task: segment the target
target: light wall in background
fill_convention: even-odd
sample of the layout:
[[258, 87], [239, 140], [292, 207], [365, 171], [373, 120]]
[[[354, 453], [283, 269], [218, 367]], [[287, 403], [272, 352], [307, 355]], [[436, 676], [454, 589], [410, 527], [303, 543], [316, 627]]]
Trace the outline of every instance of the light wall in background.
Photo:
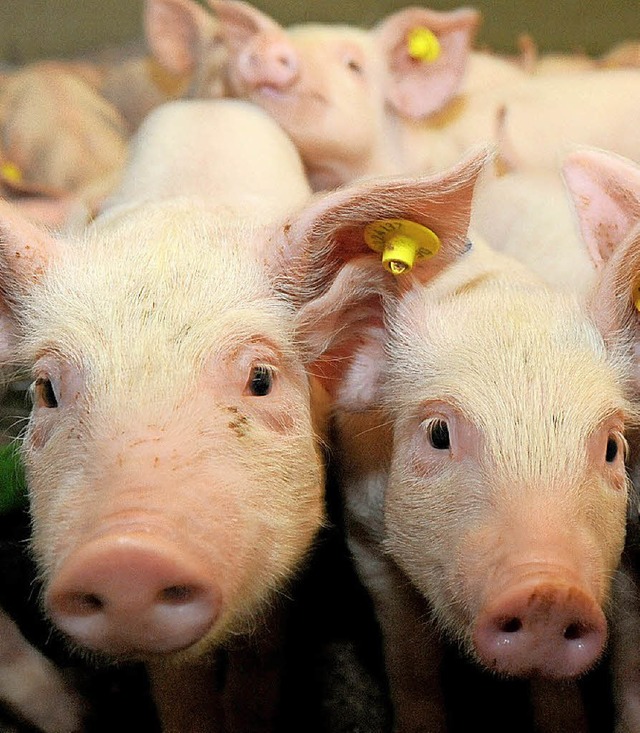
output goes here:
[[[0, 0], [0, 61], [21, 62], [35, 58], [73, 55], [127, 43], [142, 36], [142, 0]], [[640, 38], [640, 0], [595, 0], [588, 2], [573, 0], [480, 0], [466, 4], [479, 8], [485, 16], [478, 42], [500, 51], [515, 52], [517, 35], [526, 32], [532, 35], [542, 50], [580, 50], [596, 54], [606, 50], [619, 41], [629, 38]], [[285, 24], [309, 20], [353, 23], [368, 27], [387, 13], [415, 3], [389, 0], [256, 0], [255, 5]], [[438, 9], [450, 9], [459, 6], [451, 1], [431, 0], [427, 6]]]

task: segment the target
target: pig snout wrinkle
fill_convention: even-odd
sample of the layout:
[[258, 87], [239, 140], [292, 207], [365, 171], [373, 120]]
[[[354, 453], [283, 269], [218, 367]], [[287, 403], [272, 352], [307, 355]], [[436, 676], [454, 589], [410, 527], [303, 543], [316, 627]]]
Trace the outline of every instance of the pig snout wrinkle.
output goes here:
[[140, 536], [118, 536], [104, 537], [80, 548], [67, 559], [52, 582], [46, 596], [47, 611], [58, 627], [76, 642], [95, 651], [118, 656], [142, 656], [148, 654], [177, 652], [198, 642], [215, 623], [220, 607], [220, 595], [211, 579], [211, 574], [201, 562], [189, 556], [178, 548]]
[[476, 653], [484, 664], [502, 674], [524, 676], [538, 675], [553, 678], [571, 678], [588, 671], [598, 660], [604, 649], [607, 627], [603, 612], [589, 594], [579, 588], [550, 582], [545, 582], [514, 589], [498, 598], [480, 613], [473, 638]]

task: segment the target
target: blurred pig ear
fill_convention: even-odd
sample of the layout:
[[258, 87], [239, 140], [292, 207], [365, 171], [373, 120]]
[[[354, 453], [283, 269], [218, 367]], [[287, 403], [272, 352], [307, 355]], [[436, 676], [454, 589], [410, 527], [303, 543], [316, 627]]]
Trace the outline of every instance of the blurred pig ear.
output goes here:
[[605, 151], [585, 149], [569, 154], [563, 165], [562, 172], [576, 211], [581, 233], [595, 266], [601, 269], [640, 221], [640, 166], [627, 159]]
[[390, 81], [387, 96], [388, 100], [401, 116], [417, 119], [426, 117], [438, 111], [456, 95], [464, 77], [473, 40], [481, 17], [478, 11], [470, 8], [462, 8], [449, 12], [441, 12], [415, 7], [410, 7], [391, 15], [379, 23], [373, 31], [382, 54], [387, 61]]
[[16, 308], [24, 296], [42, 276], [58, 248], [58, 244], [55, 239], [25, 218], [10, 204], [0, 198], [0, 363], [7, 363], [13, 360], [12, 346], [16, 330], [15, 318]]
[[176, 75], [189, 75], [197, 66], [206, 42], [215, 35], [216, 23], [213, 17], [194, 0], [146, 0], [144, 12], [144, 26], [146, 39], [152, 55], [165, 70]]
[[214, 11], [220, 23], [220, 30], [224, 38], [225, 43], [231, 52], [239, 52], [256, 34], [266, 31], [283, 31], [282, 27], [277, 22], [248, 3], [241, 0], [209, 0], [209, 4]]
[[[305, 209], [286, 223], [278, 245], [273, 249], [280, 254], [275, 266], [283, 289], [298, 307], [298, 335], [308, 351], [308, 361], [313, 364], [312, 373], [317, 374], [331, 393], [338, 384], [358, 346], [358, 354], [369, 353], [368, 366], [361, 365], [364, 381], [376, 372], [384, 339], [383, 318], [384, 303], [405, 291], [429, 281], [458, 259], [468, 248], [468, 231], [473, 191], [477, 179], [488, 158], [486, 149], [475, 152], [452, 169], [431, 177], [378, 179], [369, 180], [316, 197]], [[440, 239], [440, 249], [433, 255], [417, 261], [410, 272], [394, 276], [382, 266], [381, 254], [370, 249], [365, 240], [365, 227], [386, 218], [426, 226]]]
[[26, 218], [13, 206], [5, 200], [0, 199], [0, 296], [3, 302], [9, 306], [23, 294], [28, 292], [31, 288], [42, 276], [58, 248], [58, 241]]

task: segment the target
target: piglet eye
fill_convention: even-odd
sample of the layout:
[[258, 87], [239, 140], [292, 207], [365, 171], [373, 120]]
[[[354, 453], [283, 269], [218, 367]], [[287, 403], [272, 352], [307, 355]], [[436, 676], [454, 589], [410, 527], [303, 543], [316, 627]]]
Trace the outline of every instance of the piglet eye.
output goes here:
[[358, 74], [362, 74], [363, 70], [362, 65], [358, 61], [351, 57], [346, 58], [346, 64], [347, 68], [353, 71]]
[[34, 388], [35, 400], [38, 407], [53, 408], [58, 407], [58, 401], [51, 380], [46, 378], [37, 378], [35, 381]]
[[247, 388], [250, 394], [254, 396], [267, 396], [271, 391], [273, 386], [274, 376], [274, 371], [272, 367], [262, 365], [258, 365], [253, 367], [251, 371]]
[[433, 448], [440, 450], [448, 450], [450, 447], [450, 437], [447, 422], [441, 419], [436, 419], [431, 421], [426, 425], [427, 435], [429, 441]]
[[619, 449], [618, 442], [614, 437], [610, 436], [607, 442], [605, 458], [606, 462], [611, 463], [615, 460], [618, 454]]

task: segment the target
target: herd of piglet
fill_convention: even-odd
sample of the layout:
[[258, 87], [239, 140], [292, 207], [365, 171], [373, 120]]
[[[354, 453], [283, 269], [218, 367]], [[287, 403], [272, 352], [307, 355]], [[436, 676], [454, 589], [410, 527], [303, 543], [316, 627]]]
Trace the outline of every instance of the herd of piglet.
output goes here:
[[0, 74], [0, 360], [8, 394], [28, 380], [31, 408], [16, 440], [27, 487], [25, 502], [0, 518], [0, 705], [16, 731], [184, 733], [459, 733], [477, 728], [524, 733], [640, 733], [640, 523], [637, 497], [640, 407], [640, 41], [628, 40], [602, 56], [539, 54], [532, 39], [522, 36], [520, 56], [503, 56], [476, 48], [480, 13], [469, 7], [442, 12], [415, 6], [393, 12], [370, 29], [310, 22], [288, 28], [242, 0], [145, 0], [145, 55], [38, 61]]

